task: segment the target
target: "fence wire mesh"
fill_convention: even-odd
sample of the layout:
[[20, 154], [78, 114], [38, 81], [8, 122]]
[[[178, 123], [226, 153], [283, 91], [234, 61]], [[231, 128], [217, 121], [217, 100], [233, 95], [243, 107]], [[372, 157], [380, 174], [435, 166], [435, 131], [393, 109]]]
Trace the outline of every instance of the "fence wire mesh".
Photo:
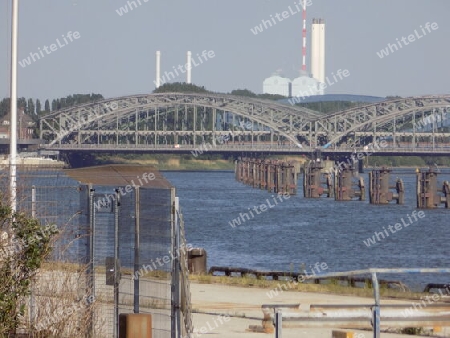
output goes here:
[[[59, 231], [53, 244], [54, 249], [48, 262], [44, 264], [32, 286], [32, 294], [26, 301], [28, 311], [23, 327], [23, 332], [39, 331], [45, 334], [53, 333], [60, 337], [112, 337], [117, 334], [117, 314], [138, 312], [152, 314], [153, 338], [174, 338], [192, 332], [189, 285], [187, 281], [186, 255], [184, 250], [176, 247], [177, 243], [185, 246], [184, 232], [176, 229], [182, 222], [174, 222], [175, 208], [175, 190], [170, 184], [160, 183], [165, 179], [159, 175], [152, 186], [144, 186], [118, 193], [118, 188], [126, 186], [126, 182], [118, 182], [117, 177], [124, 179], [126, 170], [103, 170], [98, 168], [96, 173], [102, 177], [102, 184], [89, 184], [58, 168], [27, 167], [21, 166], [17, 173], [18, 210], [36, 218], [44, 225], [55, 225]], [[108, 282], [107, 258], [114, 258], [115, 253], [120, 261], [120, 278], [116, 299], [114, 285]], [[8, 198], [8, 169], [0, 172], [0, 178], [4, 198]], [[177, 298], [182, 300], [181, 313], [173, 307]], [[131, 175], [143, 172], [142, 168]], [[177, 241], [177, 234], [182, 236]], [[181, 321], [179, 326], [173, 324]]]

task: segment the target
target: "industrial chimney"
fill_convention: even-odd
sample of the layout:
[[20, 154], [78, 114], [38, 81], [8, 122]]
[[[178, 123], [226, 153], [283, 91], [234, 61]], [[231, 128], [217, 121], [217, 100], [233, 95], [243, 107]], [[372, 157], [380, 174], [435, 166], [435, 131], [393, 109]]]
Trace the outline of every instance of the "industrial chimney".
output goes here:
[[161, 53], [162, 52], [158, 51], [156, 53], [156, 79], [155, 83], [157, 89], [158, 88], [160, 87], [161, 74], [160, 73], [161, 62], [160, 64], [161, 58]]
[[192, 68], [191, 59], [191, 53], [189, 50], [187, 53], [187, 63], [186, 68], [187, 68], [186, 72], [187, 74], [187, 78], [186, 83], [189, 84], [191, 83], [191, 72]]
[[306, 23], [306, 0], [304, 0], [303, 3], [303, 20], [302, 39], [302, 70], [305, 75], [306, 73], [306, 42], [307, 38]]
[[314, 78], [321, 83], [325, 83], [325, 21], [322, 19], [313, 19], [312, 28], [311, 54], [311, 71], [313, 78]]

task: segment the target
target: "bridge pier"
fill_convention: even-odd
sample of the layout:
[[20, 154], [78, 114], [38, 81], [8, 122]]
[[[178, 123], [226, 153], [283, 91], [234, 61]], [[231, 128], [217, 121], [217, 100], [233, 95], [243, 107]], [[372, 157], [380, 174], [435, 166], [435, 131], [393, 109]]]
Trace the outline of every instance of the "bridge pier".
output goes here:
[[[329, 197], [333, 197], [333, 187], [332, 178], [331, 174], [327, 173], [322, 173], [324, 168], [323, 163], [320, 159], [312, 160], [304, 166], [304, 179], [303, 183], [304, 197], [307, 198], [318, 198], [325, 194]], [[326, 181], [321, 181], [323, 177]]]
[[267, 187], [267, 166], [265, 162], [266, 161], [260, 161], [259, 172], [260, 179], [259, 186], [260, 189], [265, 190]]
[[[390, 180], [390, 176], [391, 170], [384, 167], [380, 169], [369, 171], [369, 198], [371, 204], [387, 204], [394, 200], [395, 200], [397, 204], [404, 204], [404, 187], [402, 179], [397, 179], [396, 183], [393, 187], [389, 185]], [[396, 192], [388, 191], [391, 189], [395, 189]]]
[[359, 159], [358, 162], [358, 171], [360, 174], [364, 173], [364, 161], [363, 159]]
[[[334, 182], [335, 186], [335, 201], [350, 201], [356, 198], [360, 201], [365, 201], [365, 187], [363, 178], [355, 175], [356, 170], [353, 166], [349, 165], [344, 165], [335, 171], [335, 177]], [[355, 176], [359, 180], [355, 183], [354, 181]]]
[[262, 160], [246, 158], [239, 158], [235, 163], [235, 177], [237, 181], [253, 187], [266, 190], [271, 193], [278, 193], [294, 195], [297, 193], [297, 189], [298, 173], [295, 166], [292, 162], [286, 162], [279, 160]]
[[285, 168], [286, 182], [286, 190], [285, 192], [291, 195], [295, 195], [297, 194], [297, 190], [298, 174], [296, 168], [292, 162], [288, 162]]
[[417, 207], [425, 209], [433, 209], [439, 207], [440, 204], [444, 204], [444, 208], [450, 208], [450, 185], [448, 181], [443, 182], [442, 188], [438, 189], [439, 184], [437, 178], [438, 174], [433, 168], [429, 168], [429, 171], [424, 171], [416, 170], [417, 178]]

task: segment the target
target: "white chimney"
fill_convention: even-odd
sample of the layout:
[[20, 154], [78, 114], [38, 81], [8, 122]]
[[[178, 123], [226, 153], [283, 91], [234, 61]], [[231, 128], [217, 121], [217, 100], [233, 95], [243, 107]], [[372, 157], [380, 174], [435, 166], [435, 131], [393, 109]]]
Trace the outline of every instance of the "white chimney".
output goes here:
[[186, 65], [187, 71], [186, 69], [187, 75], [187, 79], [186, 81], [189, 85], [191, 82], [191, 71], [192, 67], [191, 60], [191, 53], [189, 50], [187, 53], [187, 67]]
[[160, 86], [161, 75], [160, 70], [161, 62], [161, 53], [162, 52], [158, 51], [156, 53], [156, 80], [155, 82], [156, 88], [159, 88]]
[[325, 23], [323, 19], [313, 19], [312, 29], [311, 54], [311, 72], [313, 77], [321, 83], [325, 83]]

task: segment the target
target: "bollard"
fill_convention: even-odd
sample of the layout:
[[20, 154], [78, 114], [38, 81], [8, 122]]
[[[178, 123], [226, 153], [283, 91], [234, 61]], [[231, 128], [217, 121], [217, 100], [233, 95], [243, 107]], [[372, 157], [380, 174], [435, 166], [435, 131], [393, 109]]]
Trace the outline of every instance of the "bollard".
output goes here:
[[149, 314], [123, 314], [123, 313], [119, 315], [119, 338], [152, 338], [152, 316]]
[[275, 319], [276, 321], [275, 325], [276, 329], [276, 338], [282, 338], [282, 312], [278, 310], [277, 310]]

